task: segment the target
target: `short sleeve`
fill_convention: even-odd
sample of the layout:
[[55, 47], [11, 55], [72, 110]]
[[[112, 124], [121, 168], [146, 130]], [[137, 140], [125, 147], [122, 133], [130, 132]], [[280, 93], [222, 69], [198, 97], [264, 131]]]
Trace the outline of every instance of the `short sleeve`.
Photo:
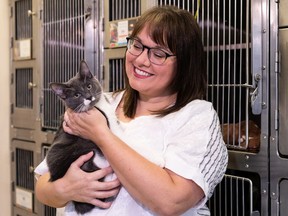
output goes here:
[[164, 155], [165, 165], [166, 168], [185, 178], [193, 180], [197, 185], [201, 187], [205, 194], [205, 197], [200, 204], [204, 204], [212, 194], [215, 187], [222, 179], [226, 170], [228, 157], [227, 150], [222, 137], [218, 116], [211, 103], [198, 100], [192, 102], [180, 112], [180, 115], [176, 116], [173, 125], [167, 134], [165, 142], [166, 148]]
[[35, 175], [42, 175], [48, 172], [49, 172], [49, 171], [46, 161], [46, 157], [35, 169], [34, 171]]

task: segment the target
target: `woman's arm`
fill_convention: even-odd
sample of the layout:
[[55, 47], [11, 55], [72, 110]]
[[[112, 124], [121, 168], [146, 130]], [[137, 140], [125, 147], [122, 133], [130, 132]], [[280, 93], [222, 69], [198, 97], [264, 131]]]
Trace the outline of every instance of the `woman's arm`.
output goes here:
[[79, 168], [83, 165], [83, 163], [93, 156], [92, 152], [87, 154], [80, 157], [73, 163], [71, 165], [64, 177], [52, 182], [49, 181], [50, 177], [49, 173], [43, 175], [37, 180], [35, 192], [37, 197], [39, 201], [45, 204], [56, 208], [65, 206], [68, 202], [72, 200], [76, 201], [89, 203], [102, 208], [109, 208], [111, 204], [110, 202], [103, 202], [98, 199], [111, 197], [116, 195], [119, 191], [119, 187], [120, 183], [117, 179], [110, 182], [103, 182], [97, 181], [100, 179], [113, 172], [112, 171], [111, 167], [106, 168], [90, 173], [86, 173]]
[[204, 196], [202, 189], [192, 181], [184, 178], [167, 169], [163, 169], [143, 157], [129, 147], [115, 136], [109, 132], [102, 136], [102, 141], [96, 142], [102, 144], [100, 148], [101, 148], [121, 183], [134, 198], [142, 203], [153, 211], [161, 215], [178, 215], [186, 211], [197, 204]]
[[169, 170], [160, 167], [149, 161], [132, 149], [111, 132], [106, 124], [106, 120], [100, 112], [95, 110], [80, 114], [74, 114], [68, 111], [65, 115], [71, 127], [64, 127], [65, 131], [69, 133], [73, 133], [89, 139], [95, 142], [101, 149], [117, 176], [121, 183], [134, 198], [156, 213], [162, 215], [178, 215], [186, 211], [197, 204], [204, 197], [204, 193], [200, 187], [192, 181], [184, 178], [176, 174]]

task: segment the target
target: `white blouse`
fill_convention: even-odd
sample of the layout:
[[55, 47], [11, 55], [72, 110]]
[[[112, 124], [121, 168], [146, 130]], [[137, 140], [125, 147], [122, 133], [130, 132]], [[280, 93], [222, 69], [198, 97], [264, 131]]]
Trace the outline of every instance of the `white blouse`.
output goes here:
[[[97, 106], [105, 112], [109, 119], [111, 131], [132, 148], [147, 159], [161, 167], [166, 168], [183, 177], [194, 181], [204, 191], [205, 196], [198, 205], [183, 214], [184, 216], [211, 215], [205, 204], [212, 195], [215, 187], [222, 179], [227, 167], [228, 157], [227, 149], [224, 143], [221, 132], [218, 116], [211, 103], [203, 100], [194, 100], [178, 111], [162, 117], [157, 117], [153, 115], [137, 117], [129, 122], [125, 122], [118, 121], [115, 112], [118, 105], [123, 95], [123, 91], [115, 97], [110, 93], [106, 93], [101, 101]], [[112, 205], [109, 209], [100, 209], [96, 207], [90, 212], [84, 215], [111, 216], [117, 215], [134, 216], [149, 216], [156, 215], [140, 203], [133, 199], [123, 186]], [[36, 168], [35, 173], [41, 175], [48, 171], [45, 160]], [[73, 216], [78, 214], [74, 210], [73, 204], [69, 203], [66, 207], [65, 211], [66, 215]]]

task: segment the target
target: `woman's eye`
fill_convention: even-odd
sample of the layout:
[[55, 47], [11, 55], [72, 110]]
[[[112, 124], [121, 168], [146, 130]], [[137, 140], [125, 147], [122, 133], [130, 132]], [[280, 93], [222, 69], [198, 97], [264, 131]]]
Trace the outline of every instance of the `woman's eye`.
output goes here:
[[91, 90], [92, 89], [92, 85], [90, 83], [87, 87], [88, 90]]
[[164, 52], [160, 50], [153, 50], [153, 52], [152, 53], [155, 58], [165, 58], [166, 56]]
[[135, 49], [140, 50], [144, 49], [143, 48], [141, 44], [134, 43], [133, 45]]
[[78, 98], [82, 95], [80, 93], [76, 93], [74, 96], [76, 98]]

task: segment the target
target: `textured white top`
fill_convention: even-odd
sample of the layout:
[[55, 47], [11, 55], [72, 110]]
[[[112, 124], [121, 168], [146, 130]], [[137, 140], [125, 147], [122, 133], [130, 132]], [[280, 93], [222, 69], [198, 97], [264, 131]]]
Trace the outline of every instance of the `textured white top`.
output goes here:
[[[205, 204], [208, 199], [212, 194], [215, 187], [221, 180], [226, 170], [228, 158], [227, 150], [222, 138], [218, 117], [211, 103], [203, 100], [194, 100], [177, 112], [168, 115], [164, 117], [157, 117], [152, 115], [138, 117], [127, 123], [119, 122], [115, 114], [115, 111], [124, 93], [119, 94], [114, 98], [109, 92], [105, 96], [106, 100], [103, 100], [98, 106], [105, 111], [110, 121], [110, 127], [114, 134], [143, 156], [157, 165], [168, 169], [185, 178], [192, 180], [201, 187], [205, 194], [205, 198], [195, 207], [188, 210], [184, 215], [190, 216], [203, 215], [210, 215], [209, 211]], [[132, 198], [123, 186], [110, 208], [106, 210], [95, 208], [88, 215], [109, 215], [142, 216], [155, 215]], [[45, 160], [36, 168], [35, 172], [40, 175], [47, 172], [47, 166]], [[72, 216], [77, 215], [73, 208], [73, 204], [66, 205], [66, 215]]]

